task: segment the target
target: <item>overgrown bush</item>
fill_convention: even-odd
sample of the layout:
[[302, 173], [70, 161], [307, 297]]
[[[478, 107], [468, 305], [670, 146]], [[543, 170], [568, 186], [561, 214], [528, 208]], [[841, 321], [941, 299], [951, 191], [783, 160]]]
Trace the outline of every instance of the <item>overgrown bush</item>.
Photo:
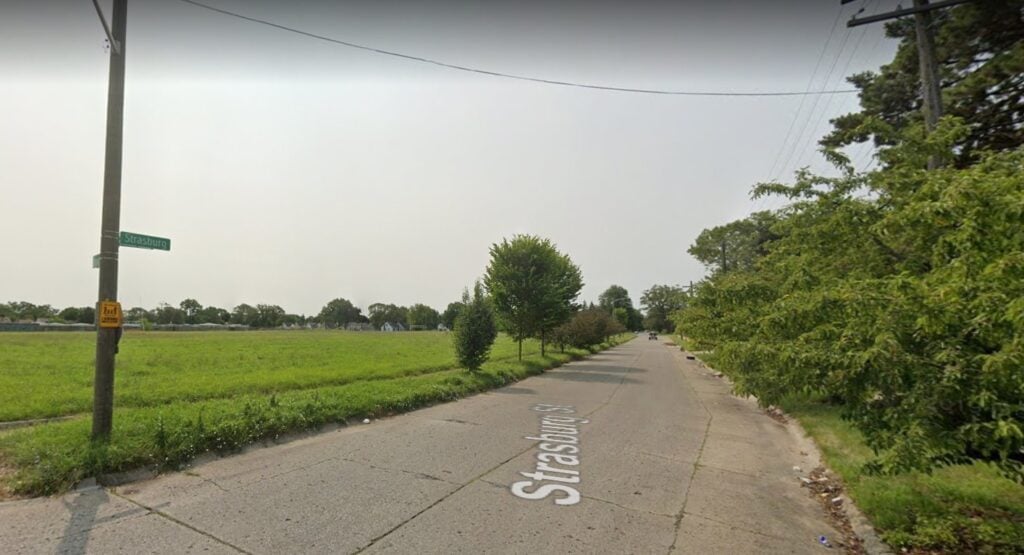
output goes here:
[[990, 154], [972, 167], [925, 170], [927, 156], [942, 151], [965, 131], [948, 119], [932, 137], [910, 136], [882, 154], [887, 169], [866, 176], [849, 172], [838, 178], [822, 178], [803, 172], [792, 187], [776, 184], [760, 185], [756, 192], [786, 195], [794, 203], [779, 212], [765, 255], [749, 268], [719, 273], [697, 287], [689, 306], [677, 316], [681, 331], [704, 347], [714, 349], [719, 366], [734, 375], [739, 392], [758, 395], [760, 402], [773, 404], [794, 391], [817, 392], [837, 401], [879, 456], [869, 467], [879, 471], [928, 470], [937, 466], [985, 461], [995, 464], [1020, 483], [1024, 478], [1024, 150]]
[[610, 337], [626, 331], [625, 327], [611, 316], [602, 308], [593, 308], [576, 312], [568, 322], [556, 328], [553, 332], [553, 342], [564, 350], [566, 346], [578, 348], [586, 348], [606, 342]]

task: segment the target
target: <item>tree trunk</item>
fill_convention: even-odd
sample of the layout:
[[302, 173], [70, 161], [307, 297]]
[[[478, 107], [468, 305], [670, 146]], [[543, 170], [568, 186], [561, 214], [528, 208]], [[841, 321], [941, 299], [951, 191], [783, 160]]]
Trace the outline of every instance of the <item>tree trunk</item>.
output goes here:
[[541, 341], [541, 354], [543, 358], [545, 355], [545, 334], [542, 332], [540, 337]]
[[518, 338], [518, 360], [521, 361], [522, 359], [522, 337]]

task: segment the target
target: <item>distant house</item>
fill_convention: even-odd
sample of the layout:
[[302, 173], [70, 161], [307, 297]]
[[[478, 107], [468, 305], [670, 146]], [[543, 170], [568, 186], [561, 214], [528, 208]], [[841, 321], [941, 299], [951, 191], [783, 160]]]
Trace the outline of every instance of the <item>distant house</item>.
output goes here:
[[387, 332], [406, 331], [405, 326], [401, 323], [397, 323], [387, 322], [382, 325], [381, 330]]
[[345, 330], [350, 331], [373, 331], [374, 329], [372, 325], [368, 323], [362, 322], [350, 322], [346, 324]]

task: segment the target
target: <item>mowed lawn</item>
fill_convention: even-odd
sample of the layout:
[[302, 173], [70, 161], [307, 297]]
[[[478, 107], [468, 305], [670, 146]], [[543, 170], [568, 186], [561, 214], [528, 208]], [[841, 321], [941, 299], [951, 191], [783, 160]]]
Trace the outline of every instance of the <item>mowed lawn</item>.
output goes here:
[[[205, 332], [128, 332], [122, 337], [115, 375], [115, 402], [117, 407], [144, 407], [245, 395], [273, 393], [431, 373], [458, 367], [448, 332], [413, 332], [391, 333], [318, 330], [287, 331]], [[80, 332], [0, 332], [0, 422], [80, 414], [91, 412], [93, 389], [95, 334]], [[516, 357], [517, 345], [502, 334], [492, 350], [492, 362]], [[524, 344], [524, 356], [539, 354], [539, 343], [533, 340]]]

